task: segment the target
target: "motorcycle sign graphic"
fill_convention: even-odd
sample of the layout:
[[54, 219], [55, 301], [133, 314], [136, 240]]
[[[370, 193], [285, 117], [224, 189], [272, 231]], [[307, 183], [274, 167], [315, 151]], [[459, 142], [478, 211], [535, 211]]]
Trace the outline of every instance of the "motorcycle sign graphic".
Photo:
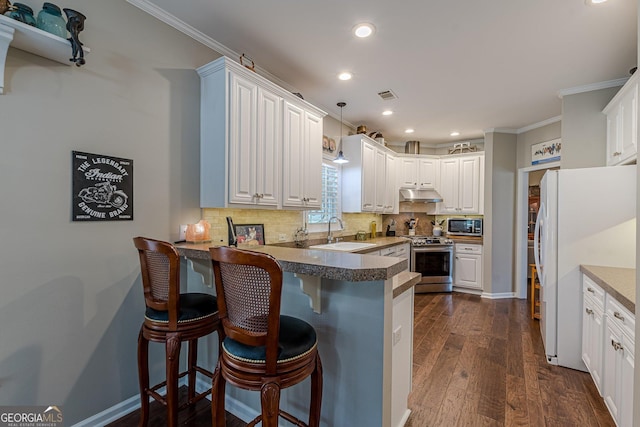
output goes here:
[[72, 187], [73, 194], [72, 221], [100, 221], [133, 220], [133, 161], [129, 159], [118, 158], [110, 156], [72, 151], [73, 177]]
[[83, 188], [78, 195], [86, 203], [93, 203], [108, 204], [114, 207], [119, 208], [123, 206], [127, 201], [128, 197], [123, 191], [117, 189], [117, 187], [109, 182], [103, 182], [87, 188]]

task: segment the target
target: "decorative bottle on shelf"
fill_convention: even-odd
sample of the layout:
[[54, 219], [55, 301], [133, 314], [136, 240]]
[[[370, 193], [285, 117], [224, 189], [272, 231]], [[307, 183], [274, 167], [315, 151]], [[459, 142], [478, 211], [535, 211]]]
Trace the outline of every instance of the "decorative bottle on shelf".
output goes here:
[[38, 13], [37, 20], [37, 27], [45, 31], [65, 39], [67, 38], [66, 22], [62, 16], [61, 9], [53, 3], [44, 2], [42, 10]]
[[20, 3], [14, 3], [11, 11], [8, 16], [13, 19], [35, 27], [36, 25], [36, 20], [33, 15], [33, 10], [28, 6], [24, 4]]

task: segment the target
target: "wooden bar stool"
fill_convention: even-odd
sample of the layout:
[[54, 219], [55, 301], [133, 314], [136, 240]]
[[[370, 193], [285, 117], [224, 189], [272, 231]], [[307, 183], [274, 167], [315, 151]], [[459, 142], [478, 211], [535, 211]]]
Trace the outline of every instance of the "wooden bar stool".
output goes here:
[[[198, 372], [213, 379], [213, 373], [197, 365], [197, 345], [198, 339], [218, 330], [220, 326], [216, 296], [202, 293], [190, 293], [180, 294], [179, 271], [179, 255], [175, 248], [169, 243], [142, 237], [137, 237], [132, 240], [139, 253], [142, 280], [146, 309], [138, 340], [138, 371], [141, 399], [140, 426], [147, 426], [149, 418], [149, 395], [167, 407], [167, 425], [171, 427], [177, 426], [179, 410], [189, 407], [210, 393], [211, 389], [199, 394], [195, 390], [196, 376]], [[152, 387], [149, 386], [148, 358], [149, 341], [165, 343], [166, 352], [166, 380]], [[188, 366], [186, 371], [179, 373], [179, 360], [181, 344], [184, 340], [189, 342]], [[186, 402], [179, 406], [178, 397], [178, 380], [188, 374], [188, 392]], [[166, 385], [166, 396], [160, 395], [157, 390]]]
[[[319, 427], [322, 395], [322, 368], [317, 346], [317, 336], [313, 327], [300, 319], [280, 314], [282, 283], [282, 271], [276, 260], [269, 255], [226, 247], [210, 248], [218, 299], [219, 315], [223, 330], [220, 335], [221, 349], [213, 380], [212, 418], [215, 426], [225, 426], [225, 382], [241, 388], [261, 392], [261, 414], [247, 425], [251, 427], [262, 421], [262, 427], [277, 427], [279, 415], [298, 426]], [[311, 375], [311, 398], [308, 425], [279, 408], [280, 390], [299, 383]]]

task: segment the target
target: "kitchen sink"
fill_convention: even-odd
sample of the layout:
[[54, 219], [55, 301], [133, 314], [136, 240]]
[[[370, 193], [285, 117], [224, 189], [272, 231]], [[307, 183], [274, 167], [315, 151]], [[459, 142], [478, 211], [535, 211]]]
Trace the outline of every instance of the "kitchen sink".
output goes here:
[[373, 243], [345, 242], [337, 242], [335, 243], [315, 245], [309, 246], [309, 250], [310, 249], [332, 250], [337, 251], [354, 251], [372, 247], [377, 245]]

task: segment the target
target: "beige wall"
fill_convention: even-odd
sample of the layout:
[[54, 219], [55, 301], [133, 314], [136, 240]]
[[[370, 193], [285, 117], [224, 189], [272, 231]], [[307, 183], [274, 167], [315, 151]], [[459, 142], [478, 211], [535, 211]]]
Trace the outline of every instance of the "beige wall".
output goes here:
[[601, 112], [607, 104], [618, 91], [620, 87], [604, 89], [564, 96], [562, 102], [562, 151], [561, 168], [578, 168], [602, 166], [606, 165], [606, 116]]
[[517, 135], [491, 132], [485, 135], [485, 202], [483, 252], [483, 287], [485, 293], [496, 294], [506, 294], [514, 292], [514, 265], [515, 193], [517, 146]]
[[[62, 405], [66, 425], [71, 425], [138, 394], [136, 354], [137, 337], [144, 310], [137, 255], [131, 238], [140, 234], [162, 239], [176, 239], [179, 224], [199, 220], [199, 79], [195, 69], [219, 55], [124, 1], [96, 1], [66, 0], [62, 6], [79, 10], [88, 17], [80, 38], [91, 51], [83, 68], [63, 65], [10, 47], [5, 68], [5, 94], [0, 96], [1, 149], [0, 158], [0, 193], [6, 196], [0, 207], [0, 231], [4, 244], [0, 252], [0, 325], [0, 401], [2, 405]], [[71, 150], [83, 151], [134, 159], [134, 221], [71, 223]], [[153, 381], [163, 374], [163, 346], [151, 345]], [[37, 11], [43, 3], [24, 0]]]
[[[561, 128], [562, 124], [560, 120], [558, 121], [527, 131], [517, 135], [517, 167], [522, 168], [531, 166], [531, 146], [535, 144], [561, 138]], [[564, 153], [564, 143], [563, 145], [563, 155]]]

